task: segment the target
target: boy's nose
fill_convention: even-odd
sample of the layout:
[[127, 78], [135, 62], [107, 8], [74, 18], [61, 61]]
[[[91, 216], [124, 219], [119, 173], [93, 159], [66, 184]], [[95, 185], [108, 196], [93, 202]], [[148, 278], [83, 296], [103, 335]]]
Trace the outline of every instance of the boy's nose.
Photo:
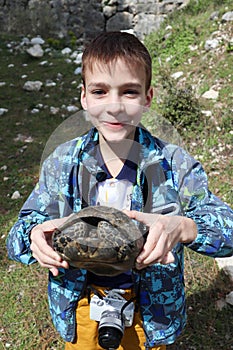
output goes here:
[[111, 103], [107, 104], [106, 108], [106, 112], [111, 115], [116, 116], [124, 110], [124, 106], [122, 102], [120, 101], [115, 102], [117, 101], [113, 102], [109, 102]]

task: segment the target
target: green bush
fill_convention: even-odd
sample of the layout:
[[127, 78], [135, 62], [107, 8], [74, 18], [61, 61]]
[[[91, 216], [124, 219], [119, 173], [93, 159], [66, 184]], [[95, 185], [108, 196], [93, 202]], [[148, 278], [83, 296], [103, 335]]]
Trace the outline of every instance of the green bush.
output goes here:
[[166, 119], [182, 134], [183, 131], [187, 129], [192, 130], [196, 129], [200, 126], [202, 122], [201, 117], [201, 107], [200, 103], [196, 97], [191, 86], [187, 85], [178, 86], [176, 81], [171, 77], [169, 70], [165, 69], [161, 69], [159, 74], [161, 87], [161, 94], [159, 97], [159, 102], [157, 105], [157, 109], [160, 115]]

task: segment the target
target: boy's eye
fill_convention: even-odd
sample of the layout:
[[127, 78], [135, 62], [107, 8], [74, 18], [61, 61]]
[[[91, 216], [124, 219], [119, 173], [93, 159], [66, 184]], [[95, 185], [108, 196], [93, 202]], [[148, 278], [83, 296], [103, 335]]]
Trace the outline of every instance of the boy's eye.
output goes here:
[[101, 89], [95, 89], [97, 90], [93, 90], [92, 93], [94, 95], [101, 95], [105, 94], [105, 91]]
[[126, 95], [135, 96], [133, 95], [137, 95], [140, 93], [136, 90], [130, 89], [128, 89], [124, 91], [124, 94]]

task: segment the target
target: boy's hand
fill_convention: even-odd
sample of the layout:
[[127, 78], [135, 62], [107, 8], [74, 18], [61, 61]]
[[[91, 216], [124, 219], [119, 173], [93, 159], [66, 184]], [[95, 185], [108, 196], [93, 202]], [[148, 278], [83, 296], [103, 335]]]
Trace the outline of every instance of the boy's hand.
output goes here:
[[197, 227], [193, 220], [182, 216], [168, 216], [156, 214], [144, 213], [136, 211], [132, 211], [124, 210], [125, 213], [131, 218], [143, 223], [149, 228], [149, 232], [143, 248], [136, 261], [136, 269], [142, 269], [149, 265], [156, 263], [166, 264], [171, 263], [175, 260], [171, 251], [178, 242], [190, 242], [194, 240], [197, 234]]
[[69, 268], [69, 264], [65, 261], [56, 253], [52, 247], [52, 232], [67, 220], [67, 218], [62, 218], [60, 219], [56, 219], [48, 221], [38, 225], [33, 228], [30, 235], [31, 243], [30, 247], [32, 251], [33, 257], [38, 261], [41, 266], [49, 269], [54, 276], [57, 276], [59, 272], [57, 268]]

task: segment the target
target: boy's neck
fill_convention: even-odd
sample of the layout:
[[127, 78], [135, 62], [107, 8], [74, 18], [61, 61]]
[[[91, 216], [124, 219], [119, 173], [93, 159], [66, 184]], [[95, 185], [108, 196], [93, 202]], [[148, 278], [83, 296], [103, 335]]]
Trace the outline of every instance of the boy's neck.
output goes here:
[[99, 141], [100, 149], [104, 162], [112, 176], [115, 177], [119, 174], [124, 164], [124, 163], [128, 156], [130, 150], [134, 141], [134, 135], [128, 139], [122, 140], [119, 142], [110, 142], [106, 141], [102, 135], [100, 133]]

